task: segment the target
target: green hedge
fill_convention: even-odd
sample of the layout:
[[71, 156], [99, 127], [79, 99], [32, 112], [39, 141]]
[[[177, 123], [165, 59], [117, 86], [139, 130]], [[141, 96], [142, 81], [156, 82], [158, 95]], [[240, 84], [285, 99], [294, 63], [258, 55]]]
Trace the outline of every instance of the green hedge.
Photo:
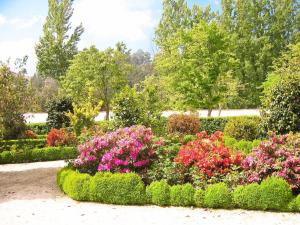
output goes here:
[[15, 150], [22, 149], [42, 148], [45, 147], [46, 141], [45, 139], [44, 139], [20, 139], [16, 140], [4, 140], [0, 141], [0, 152], [3, 151]]
[[76, 158], [77, 154], [78, 154], [76, 148], [70, 147], [49, 147], [45, 148], [41, 148], [29, 149], [14, 151], [16, 150], [8, 151], [3, 151], [0, 155], [0, 164], [17, 163], [33, 162], [44, 161], [50, 161], [68, 159], [72, 159]]
[[144, 184], [139, 176], [133, 173], [120, 173], [100, 172], [93, 176], [87, 174], [81, 173], [69, 168], [62, 168], [57, 175], [57, 183], [61, 190], [73, 199], [84, 201], [93, 201], [102, 203], [128, 205], [138, 205], [153, 204], [161, 206], [192, 206], [212, 208], [221, 208], [225, 209], [232, 208], [237, 208], [261, 210], [271, 210], [300, 212], [300, 195], [293, 198], [290, 187], [283, 179], [276, 177], [271, 177], [263, 181], [260, 185], [255, 183], [244, 186], [238, 186], [232, 193], [224, 183], [210, 184], [206, 190], [199, 189], [195, 190], [191, 184], [169, 186], [166, 181], [155, 181], [145, 188]]
[[244, 155], [248, 155], [252, 150], [253, 148], [258, 146], [261, 142], [262, 141], [257, 139], [252, 141], [242, 140], [239, 141], [232, 137], [226, 136], [223, 137], [224, 144], [225, 146], [241, 151]]
[[39, 135], [46, 135], [50, 130], [46, 123], [29, 123], [27, 124], [26, 124], [29, 130], [31, 130], [35, 133]]

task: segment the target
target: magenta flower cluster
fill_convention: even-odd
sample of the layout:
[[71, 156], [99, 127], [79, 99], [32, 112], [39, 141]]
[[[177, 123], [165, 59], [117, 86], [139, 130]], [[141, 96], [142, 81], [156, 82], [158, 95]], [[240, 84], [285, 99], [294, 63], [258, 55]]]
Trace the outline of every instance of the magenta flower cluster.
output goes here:
[[300, 142], [299, 135], [283, 135], [279, 136], [272, 134], [268, 140], [261, 143], [258, 147], [254, 148], [252, 153], [245, 158], [242, 163], [242, 167], [244, 168], [246, 177], [248, 182], [260, 182], [267, 177], [273, 175], [281, 177], [287, 181], [291, 186], [293, 188], [300, 188]]
[[155, 149], [160, 143], [154, 141], [154, 138], [151, 129], [143, 126], [131, 126], [133, 127], [119, 129], [114, 132], [108, 133], [102, 136], [96, 136], [91, 140], [83, 144], [78, 146], [79, 155], [74, 163], [75, 167], [80, 168], [89, 167], [92, 172], [100, 171], [125, 172], [123, 173], [134, 171], [136, 172], [150, 165], [155, 153]]

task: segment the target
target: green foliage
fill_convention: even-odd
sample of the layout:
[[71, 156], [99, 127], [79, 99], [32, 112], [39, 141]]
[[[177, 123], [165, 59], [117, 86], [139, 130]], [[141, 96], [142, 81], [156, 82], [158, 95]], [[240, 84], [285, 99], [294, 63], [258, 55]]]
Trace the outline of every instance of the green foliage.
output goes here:
[[270, 177], [260, 183], [261, 196], [261, 200], [262, 208], [265, 209], [278, 210], [285, 209], [292, 198], [292, 191], [289, 184], [283, 179], [278, 177]]
[[115, 49], [109, 48], [104, 51], [100, 51], [93, 46], [87, 49], [85, 49], [75, 56], [71, 63], [66, 75], [62, 81], [62, 85], [68, 95], [78, 104], [82, 103], [86, 101], [86, 97], [92, 89], [91, 95], [93, 100], [93, 104], [97, 103], [102, 99], [106, 113], [106, 119], [109, 119], [110, 106], [113, 98], [127, 83], [126, 77], [131, 68], [131, 67], [128, 63], [128, 52], [125, 45], [122, 43], [118, 43]]
[[71, 25], [70, 20], [72, 16], [73, 12], [72, 6], [73, 0], [63, 0], [59, 1], [53, 0], [48, 0], [48, 14], [43, 29], [43, 34], [35, 48], [38, 61], [37, 64], [37, 70], [39, 75], [45, 78], [49, 76], [57, 79], [65, 75], [70, 63], [70, 61], [77, 53], [77, 44], [83, 32], [83, 28], [81, 24], [74, 29], [74, 32], [70, 34]]
[[4, 150], [22, 149], [40, 148], [45, 147], [45, 139], [19, 139], [17, 140], [6, 140], [0, 141], [0, 152]]
[[260, 119], [255, 117], [251, 118], [236, 117], [229, 120], [224, 129], [224, 134], [239, 140], [245, 139], [246, 140], [251, 141], [259, 137], [259, 125]]
[[60, 169], [57, 173], [56, 180], [57, 184], [61, 190], [63, 190], [63, 186], [65, 178], [69, 175], [69, 173], [75, 172], [74, 171], [67, 167], [62, 168], [64, 169]]
[[239, 150], [241, 152], [245, 155], [247, 155], [251, 152], [253, 148], [258, 146], [261, 142], [262, 141], [257, 139], [252, 141], [242, 140], [239, 141], [234, 138], [226, 136], [223, 137], [224, 145], [233, 149]]
[[59, 160], [68, 159], [72, 159], [76, 158], [77, 154], [77, 150], [75, 148], [71, 147], [48, 147], [46, 148], [22, 149], [13, 150], [7, 151], [3, 151], [0, 155], [0, 164], [17, 163], [25, 163], [30, 162], [47, 161]]
[[126, 87], [114, 98], [113, 105], [114, 117], [116, 124], [116, 126], [121, 127], [129, 127], [133, 125], [145, 125], [146, 119], [146, 107], [141, 95], [133, 88]]
[[199, 120], [198, 116], [194, 115], [177, 114], [173, 114], [168, 117], [167, 128], [169, 133], [172, 134], [178, 134], [182, 135], [189, 134], [196, 134], [199, 130], [200, 123]]
[[173, 206], [193, 206], [194, 204], [194, 197], [195, 191], [194, 187], [191, 184], [187, 183], [189, 184], [180, 185], [176, 185], [171, 187], [170, 192], [170, 204]]
[[46, 123], [31, 123], [27, 124], [28, 129], [33, 131], [35, 133], [39, 135], [45, 135], [50, 131], [49, 128]]
[[226, 123], [229, 121], [230, 117], [203, 117], [205, 118], [200, 118], [200, 131], [206, 131], [210, 134], [211, 134], [217, 131], [222, 131], [223, 133]]
[[194, 197], [194, 201], [196, 206], [201, 208], [205, 206], [204, 202], [205, 192], [205, 191], [201, 189], [197, 189], [195, 192]]
[[83, 128], [88, 128], [92, 127], [95, 123], [95, 119], [98, 114], [99, 114], [102, 104], [102, 102], [100, 102], [96, 105], [94, 106], [91, 101], [91, 96], [89, 96], [85, 103], [79, 105], [74, 103], [73, 104], [73, 112], [70, 112], [66, 113], [67, 116], [70, 120], [70, 124], [74, 131], [77, 137], [80, 136], [81, 132]]
[[111, 204], [125, 204], [123, 205], [132, 204], [144, 204], [146, 200], [145, 187], [141, 179], [137, 174], [131, 173], [124, 174], [116, 173], [115, 174], [109, 173], [98, 173], [92, 177], [90, 185], [90, 189], [91, 199], [94, 201]]
[[60, 99], [55, 99], [49, 103], [47, 114], [48, 112], [47, 125], [49, 129], [49, 130], [53, 128], [59, 129], [63, 127], [69, 127], [70, 125], [70, 120], [67, 116], [66, 113], [69, 112], [73, 112], [73, 108], [71, 100], [68, 98], [58, 98]]
[[15, 139], [19, 138], [23, 136], [26, 129], [25, 121], [22, 114], [26, 109], [27, 105], [29, 101], [29, 91], [27, 85], [28, 81], [25, 77], [23, 72], [14, 72], [6, 65], [0, 62], [0, 117], [0, 139]]
[[296, 196], [298, 197], [293, 198], [290, 202], [288, 206], [288, 209], [293, 212], [300, 212], [300, 195]]
[[299, 62], [300, 58], [300, 43], [290, 46], [288, 51], [283, 54], [274, 65], [274, 71], [269, 74], [267, 81], [263, 84], [264, 90], [264, 95], [262, 99], [263, 103], [263, 127], [266, 131], [271, 130], [275, 130], [279, 133], [283, 134], [291, 131], [298, 132], [300, 131], [300, 70]]
[[160, 181], [158, 181], [152, 182], [148, 187], [147, 185], [146, 192], [147, 198], [150, 203], [161, 206], [166, 206], [170, 204], [170, 187], [166, 181], [164, 180]]
[[227, 186], [223, 183], [217, 183], [208, 186], [205, 192], [204, 201], [205, 206], [211, 208], [230, 208], [232, 205], [232, 197], [230, 191]]
[[73, 172], [73, 173], [67, 175], [64, 179], [62, 187], [65, 193], [73, 199], [76, 200], [86, 201], [90, 199], [89, 187], [91, 178], [92, 177], [88, 174], [82, 174], [77, 172]]
[[261, 200], [261, 195], [262, 193], [260, 187], [261, 186], [256, 183], [253, 183], [246, 186], [238, 186], [234, 191], [232, 195], [233, 197], [233, 201], [235, 205], [236, 206], [240, 208], [247, 209], [262, 209]]

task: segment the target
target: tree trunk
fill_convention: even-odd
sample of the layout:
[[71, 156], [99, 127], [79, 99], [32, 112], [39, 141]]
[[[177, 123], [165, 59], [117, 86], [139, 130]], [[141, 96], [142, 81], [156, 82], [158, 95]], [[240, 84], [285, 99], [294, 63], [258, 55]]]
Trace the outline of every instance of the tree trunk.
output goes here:
[[106, 115], [105, 116], [105, 120], [109, 121], [107, 120], [109, 120], [110, 110], [109, 104], [106, 104], [105, 109]]
[[222, 108], [223, 107], [219, 106], [218, 116], [222, 115], [221, 114]]
[[208, 109], [208, 115], [206, 116], [211, 117], [212, 111], [214, 109]]

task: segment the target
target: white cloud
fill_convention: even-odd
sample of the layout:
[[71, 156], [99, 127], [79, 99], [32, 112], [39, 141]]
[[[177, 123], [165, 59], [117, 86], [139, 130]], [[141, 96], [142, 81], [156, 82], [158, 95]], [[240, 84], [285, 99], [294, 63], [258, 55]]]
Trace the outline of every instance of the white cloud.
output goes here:
[[6, 23], [6, 18], [4, 16], [0, 15], [0, 26]]
[[9, 21], [8, 23], [17, 29], [26, 29], [31, 27], [38, 23], [43, 21], [43, 18], [39, 16], [34, 16], [28, 19], [20, 18], [14, 18], [10, 20]]
[[[149, 40], [149, 31], [153, 30], [156, 25], [157, 21], [154, 17], [155, 17], [149, 7], [153, 0], [145, 0], [141, 1], [135, 0], [112, 0], [108, 1], [90, 0], [79, 0], [74, 3], [73, 25], [78, 25], [81, 21], [85, 29], [83, 40], [80, 45], [85, 47], [92, 44], [101, 45], [105, 45], [122, 41], [131, 43], [145, 41]], [[107, 46], [98, 46], [106, 48]], [[92, 43], [96, 41], [98, 43]]]
[[29, 56], [26, 67], [29, 74], [30, 76], [35, 71], [35, 67], [36, 61], [34, 49], [36, 39], [27, 38], [25, 39], [18, 40], [12, 41], [1, 41], [0, 44], [0, 50], [1, 48], [0, 55], [0, 60], [2, 61], [6, 61], [9, 57], [12, 64], [16, 58], [21, 58], [25, 56], [25, 55]]

